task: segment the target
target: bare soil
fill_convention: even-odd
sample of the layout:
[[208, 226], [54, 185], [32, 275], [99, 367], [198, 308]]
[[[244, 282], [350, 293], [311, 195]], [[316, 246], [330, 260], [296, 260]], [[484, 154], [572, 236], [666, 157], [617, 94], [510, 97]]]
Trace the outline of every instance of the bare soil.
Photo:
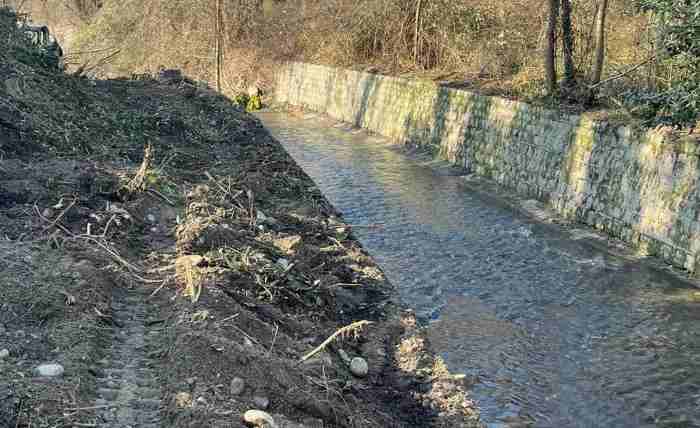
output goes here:
[[[394, 288], [314, 184], [255, 119], [204, 86], [185, 79], [91, 81], [61, 74], [17, 54], [1, 53], [0, 58], [0, 234], [0, 351], [7, 348], [9, 356], [0, 359], [0, 427], [112, 427], [121, 426], [228, 427], [245, 426], [241, 416], [250, 409], [266, 410], [280, 427], [369, 427], [478, 426], [478, 414], [462, 377], [450, 375], [441, 360], [430, 353], [429, 343], [412, 315], [396, 305]], [[309, 359], [301, 358], [340, 328], [361, 319], [373, 322], [342, 336]], [[60, 363], [66, 371], [60, 377], [40, 377], [34, 369], [44, 363]], [[356, 378], [344, 358], [362, 357], [368, 362], [369, 374]], [[16, 37], [5, 16], [0, 37]], [[152, 148], [152, 158], [144, 160], [145, 146]], [[18, 52], [35, 52], [18, 42]]]

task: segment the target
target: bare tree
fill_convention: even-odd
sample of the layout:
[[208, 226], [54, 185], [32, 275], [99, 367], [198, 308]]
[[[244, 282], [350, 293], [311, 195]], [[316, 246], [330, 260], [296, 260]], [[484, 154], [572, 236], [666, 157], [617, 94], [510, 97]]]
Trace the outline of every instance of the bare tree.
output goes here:
[[215, 29], [216, 34], [215, 37], [216, 63], [216, 73], [217, 91], [221, 93], [222, 61], [222, 0], [216, 0], [216, 13], [215, 20], [216, 18]]
[[417, 0], [416, 5], [415, 25], [414, 44], [414, 63], [418, 66], [419, 64], [420, 48], [421, 38], [420, 40], [421, 24], [421, 18], [422, 0]]
[[563, 74], [562, 88], [567, 92], [571, 90], [575, 84], [575, 68], [573, 58], [573, 50], [574, 52], [571, 16], [571, 0], [561, 0], [561, 21], [562, 33], [564, 73]]
[[559, 0], [548, 0], [548, 13], [546, 35], [546, 45], [544, 54], [545, 70], [548, 94], [553, 95], [556, 91], [557, 82], [556, 69], [556, 55], [557, 23], [559, 12]]
[[608, 4], [608, 0], [601, 0], [601, 3], [599, 4], [596, 16], [596, 25], [595, 32], [596, 42], [595, 61], [593, 69], [592, 84], [596, 84], [599, 83], [602, 75], [605, 57], [605, 26]]

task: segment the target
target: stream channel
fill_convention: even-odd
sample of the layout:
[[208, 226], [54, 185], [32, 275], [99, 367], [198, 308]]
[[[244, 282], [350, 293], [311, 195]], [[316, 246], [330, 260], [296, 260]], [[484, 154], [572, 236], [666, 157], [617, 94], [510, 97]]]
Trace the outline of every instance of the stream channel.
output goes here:
[[389, 144], [385, 139], [314, 114], [259, 113], [261, 120], [354, 228], [354, 233], [397, 287], [402, 304], [413, 309], [428, 326], [432, 348], [442, 356], [452, 372], [466, 374], [473, 383], [472, 395], [479, 405], [483, 422], [489, 427], [700, 427], [700, 292], [696, 283], [684, 279], [656, 261], [642, 258], [623, 246], [603, 239], [586, 227], [554, 222], [530, 201], [519, 201], [520, 206], [534, 207], [525, 213], [492, 184], [467, 179], [460, 170]]

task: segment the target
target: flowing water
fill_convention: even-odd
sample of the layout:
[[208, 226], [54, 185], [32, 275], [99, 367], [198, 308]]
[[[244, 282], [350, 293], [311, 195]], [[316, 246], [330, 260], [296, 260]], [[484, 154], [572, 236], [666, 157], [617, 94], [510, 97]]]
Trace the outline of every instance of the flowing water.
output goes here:
[[346, 221], [355, 226], [355, 233], [398, 289], [402, 303], [414, 309], [428, 323], [431, 342], [455, 373], [463, 372], [475, 382], [472, 388], [486, 426], [591, 427], [700, 427], [700, 290], [652, 262], [633, 257], [629, 251], [608, 245], [583, 228], [566, 227], [539, 220], [512, 208], [485, 183], [468, 182], [459, 171], [414, 155], [409, 155], [376, 137], [315, 115], [294, 116], [278, 113], [260, 113], [261, 120], [343, 214]]

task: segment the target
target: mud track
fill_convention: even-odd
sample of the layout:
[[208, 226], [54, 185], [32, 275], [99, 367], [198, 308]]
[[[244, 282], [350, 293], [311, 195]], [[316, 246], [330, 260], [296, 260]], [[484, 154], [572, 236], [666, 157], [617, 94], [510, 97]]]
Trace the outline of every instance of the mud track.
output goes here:
[[98, 386], [95, 406], [98, 410], [99, 426], [107, 428], [139, 427], [152, 428], [162, 426], [161, 407], [162, 392], [160, 386], [158, 360], [152, 356], [158, 353], [156, 342], [159, 332], [157, 325], [149, 325], [147, 298], [149, 294], [147, 290], [115, 288], [111, 307], [114, 327], [108, 357], [99, 362], [102, 367], [96, 380]]

